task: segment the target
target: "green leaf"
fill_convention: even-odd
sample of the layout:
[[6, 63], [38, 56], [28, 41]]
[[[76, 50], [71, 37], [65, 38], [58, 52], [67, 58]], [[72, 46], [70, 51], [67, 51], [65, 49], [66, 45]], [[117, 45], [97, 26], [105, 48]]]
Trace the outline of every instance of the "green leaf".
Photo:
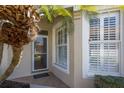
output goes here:
[[53, 7], [53, 11], [58, 15], [63, 16], [67, 16], [72, 17], [70, 12], [66, 9], [61, 6], [54, 5]]
[[68, 10], [61, 6], [53, 5], [41, 5], [40, 9], [43, 14], [44, 12], [45, 17], [49, 20], [47, 21], [53, 22], [53, 19], [58, 16], [62, 16], [67, 17], [65, 16], [70, 17], [72, 17], [70, 12]]
[[124, 5], [120, 5], [119, 7], [120, 9], [124, 9]]
[[95, 6], [91, 5], [80, 5], [80, 9], [84, 11], [92, 12], [96, 12], [97, 10]]
[[47, 19], [51, 22], [52, 22], [52, 17], [50, 13], [49, 8], [47, 5], [42, 5], [40, 8], [41, 10], [44, 14]]

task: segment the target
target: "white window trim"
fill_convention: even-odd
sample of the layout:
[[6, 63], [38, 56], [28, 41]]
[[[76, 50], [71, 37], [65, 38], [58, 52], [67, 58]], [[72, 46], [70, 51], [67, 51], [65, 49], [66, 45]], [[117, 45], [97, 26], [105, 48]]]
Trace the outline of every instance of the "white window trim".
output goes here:
[[70, 58], [69, 60], [70, 56], [69, 49], [70, 51], [69, 46], [69, 34], [67, 34], [67, 69], [65, 69], [56, 64], [56, 29], [60, 26], [62, 26], [60, 25], [64, 22], [62, 21], [61, 21], [56, 24], [55, 25], [53, 28], [52, 35], [52, 51], [53, 49], [52, 54], [52, 66], [65, 73], [67, 74], [71, 73], [69, 72], [70, 62]]
[[[82, 22], [82, 46], [83, 44], [82, 49], [82, 78], [92, 78], [95, 76], [93, 75], [88, 76], [88, 65], [89, 55], [88, 51], [89, 47], [89, 20], [87, 16], [87, 13], [83, 11], [82, 14], [82, 20], [81, 18]], [[120, 11], [120, 39], [121, 43], [120, 48], [121, 51], [120, 56], [120, 69], [119, 67], [120, 71], [120, 75], [116, 75], [116, 76], [120, 76], [124, 77], [124, 64], [123, 60], [124, 62], [124, 56], [123, 58], [124, 54], [124, 48], [123, 50], [124, 46], [124, 41], [123, 43], [124, 39], [124, 25], [123, 27], [124, 23], [123, 21], [124, 19], [124, 11], [122, 10], [116, 9], [112, 9], [107, 11], [106, 12], [109, 12]], [[102, 10], [98, 13], [105, 13], [105, 11], [102, 11]], [[107, 75], [103, 73], [102, 75]]]

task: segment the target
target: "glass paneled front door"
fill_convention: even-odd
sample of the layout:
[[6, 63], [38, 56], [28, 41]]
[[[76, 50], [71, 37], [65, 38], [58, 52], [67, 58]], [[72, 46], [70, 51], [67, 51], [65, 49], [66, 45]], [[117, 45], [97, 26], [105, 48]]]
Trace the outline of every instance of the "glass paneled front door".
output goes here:
[[48, 69], [47, 56], [48, 55], [47, 50], [48, 43], [47, 40], [47, 36], [39, 35], [38, 35], [37, 39], [34, 41], [33, 46], [33, 60], [32, 69], [33, 67], [32, 71], [36, 71], [47, 70]]

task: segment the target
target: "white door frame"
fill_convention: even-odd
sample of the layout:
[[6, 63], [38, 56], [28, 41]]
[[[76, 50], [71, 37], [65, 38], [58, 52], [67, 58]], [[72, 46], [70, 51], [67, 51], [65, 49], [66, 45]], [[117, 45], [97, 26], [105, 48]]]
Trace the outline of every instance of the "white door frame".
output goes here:
[[44, 71], [48, 70], [48, 36], [43, 35], [39, 35], [36, 37], [42, 37], [47, 39], [47, 49], [46, 53], [40, 53], [43, 54], [47, 54], [47, 67], [43, 69], [39, 69], [35, 70], [34, 67], [34, 53], [35, 55], [34, 50], [34, 41], [32, 44], [32, 69], [31, 67], [32, 71], [33, 72], [37, 72]]

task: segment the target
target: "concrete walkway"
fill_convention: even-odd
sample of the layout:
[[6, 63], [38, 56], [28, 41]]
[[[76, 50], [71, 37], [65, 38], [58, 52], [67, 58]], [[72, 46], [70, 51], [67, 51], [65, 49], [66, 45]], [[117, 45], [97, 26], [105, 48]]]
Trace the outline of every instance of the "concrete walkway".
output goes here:
[[33, 88], [69, 88], [69, 87], [54, 75], [51, 73], [49, 73], [50, 76], [40, 78], [36, 79], [35, 79], [31, 76], [25, 77], [14, 79], [12, 80], [15, 81], [29, 83], [32, 89]]
[[30, 84], [30, 88], [53, 88], [51, 87], [41, 85], [31, 84]]

